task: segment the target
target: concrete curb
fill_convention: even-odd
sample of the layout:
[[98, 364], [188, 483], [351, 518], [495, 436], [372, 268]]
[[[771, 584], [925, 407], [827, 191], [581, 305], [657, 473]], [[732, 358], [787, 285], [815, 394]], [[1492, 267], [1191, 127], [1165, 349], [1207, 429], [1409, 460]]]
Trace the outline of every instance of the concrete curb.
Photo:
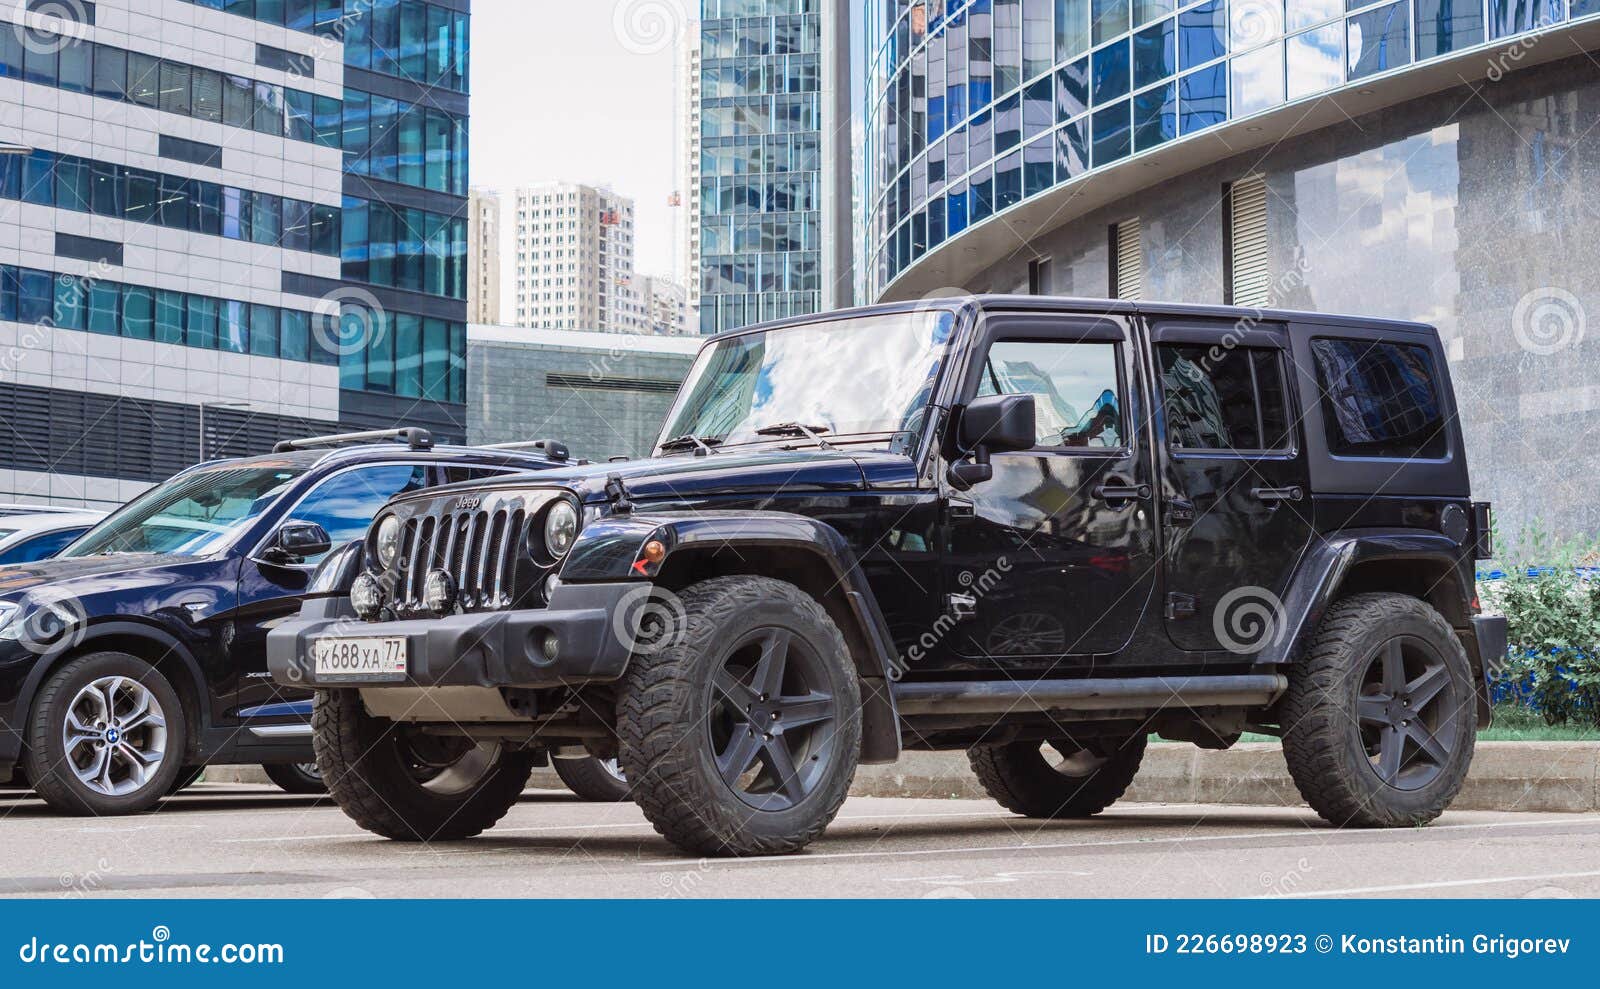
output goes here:
[[[1486, 742], [1478, 745], [1472, 769], [1460, 795], [1452, 804], [1453, 809], [1540, 812], [1600, 812], [1600, 742]], [[1126, 799], [1134, 802], [1298, 807], [1305, 806], [1287, 771], [1278, 743], [1245, 743], [1225, 751], [1208, 751], [1176, 743], [1151, 745]], [[854, 796], [987, 799], [970, 770], [965, 752], [913, 752], [892, 765], [860, 767], [851, 790]], [[208, 769], [206, 779], [213, 782], [268, 783], [259, 766], [221, 766]], [[529, 785], [541, 789], [563, 789], [553, 770], [537, 769]]]

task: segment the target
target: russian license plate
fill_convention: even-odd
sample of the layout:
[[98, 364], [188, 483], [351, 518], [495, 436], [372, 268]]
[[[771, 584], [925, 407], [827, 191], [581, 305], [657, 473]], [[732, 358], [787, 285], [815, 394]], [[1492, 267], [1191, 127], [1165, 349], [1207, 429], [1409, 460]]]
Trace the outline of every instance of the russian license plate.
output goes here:
[[322, 637], [311, 640], [311, 649], [315, 675], [318, 680], [383, 681], [403, 680], [407, 673], [407, 640], [403, 637]]

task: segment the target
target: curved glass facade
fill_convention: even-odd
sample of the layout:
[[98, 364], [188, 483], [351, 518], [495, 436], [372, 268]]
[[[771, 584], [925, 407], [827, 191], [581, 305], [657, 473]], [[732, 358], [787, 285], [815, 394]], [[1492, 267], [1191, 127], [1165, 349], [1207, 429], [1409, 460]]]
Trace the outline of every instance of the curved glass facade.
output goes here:
[[866, 0], [867, 108], [864, 258], [869, 296], [876, 299], [902, 271], [946, 240], [1049, 189], [1182, 137], [1384, 72], [1600, 12], [1598, 0], [1087, 0]]

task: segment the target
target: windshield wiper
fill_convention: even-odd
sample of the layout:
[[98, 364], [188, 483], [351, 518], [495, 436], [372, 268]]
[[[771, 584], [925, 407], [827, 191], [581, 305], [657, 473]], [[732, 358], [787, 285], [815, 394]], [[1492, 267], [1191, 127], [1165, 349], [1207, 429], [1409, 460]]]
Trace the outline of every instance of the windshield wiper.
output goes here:
[[668, 439], [658, 444], [658, 448], [664, 452], [668, 451], [695, 448], [703, 454], [715, 453], [713, 447], [720, 444], [723, 440], [716, 438], [702, 438], [690, 433]]
[[835, 448], [818, 434], [829, 431], [827, 426], [809, 425], [797, 422], [783, 422], [756, 429], [754, 434], [764, 436], [803, 436], [819, 445], [823, 450]]

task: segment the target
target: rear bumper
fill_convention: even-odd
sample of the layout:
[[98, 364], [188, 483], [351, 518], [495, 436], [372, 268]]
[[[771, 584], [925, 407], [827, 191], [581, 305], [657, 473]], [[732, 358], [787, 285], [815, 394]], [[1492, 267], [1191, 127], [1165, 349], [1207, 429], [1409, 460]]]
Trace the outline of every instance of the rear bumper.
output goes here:
[[[364, 690], [391, 687], [428, 687], [451, 686], [540, 688], [616, 679], [624, 673], [632, 644], [612, 629], [624, 598], [645, 585], [633, 583], [564, 585], [556, 590], [547, 609], [461, 615], [440, 618], [368, 623], [345, 618], [307, 617], [281, 625], [267, 636], [268, 668], [275, 681], [288, 686], [322, 688], [357, 686]], [[404, 680], [382, 681], [318, 678], [311, 659], [310, 640], [325, 635], [350, 637], [399, 636], [407, 641], [407, 674]], [[553, 634], [558, 644], [555, 660], [547, 659], [543, 642]]]

